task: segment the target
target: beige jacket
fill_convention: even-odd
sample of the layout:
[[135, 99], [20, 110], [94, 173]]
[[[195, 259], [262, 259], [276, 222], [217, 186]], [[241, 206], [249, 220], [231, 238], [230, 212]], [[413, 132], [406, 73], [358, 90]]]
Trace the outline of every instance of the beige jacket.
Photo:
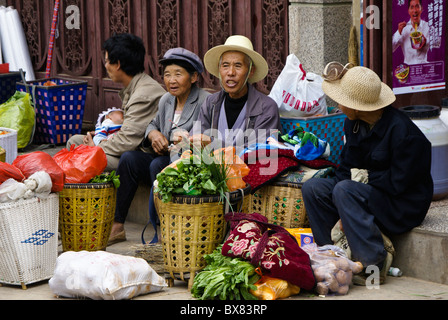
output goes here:
[[124, 111], [124, 122], [121, 130], [114, 135], [111, 139], [103, 140], [99, 145], [105, 152], [109, 156], [120, 157], [124, 152], [137, 150], [145, 138], [145, 132], [147, 127], [156, 115], [158, 110], [159, 100], [166, 92], [158, 82], [153, 79], [148, 75], [144, 73], [140, 73], [134, 77], [128, 86], [118, 93], [123, 103], [122, 108]]

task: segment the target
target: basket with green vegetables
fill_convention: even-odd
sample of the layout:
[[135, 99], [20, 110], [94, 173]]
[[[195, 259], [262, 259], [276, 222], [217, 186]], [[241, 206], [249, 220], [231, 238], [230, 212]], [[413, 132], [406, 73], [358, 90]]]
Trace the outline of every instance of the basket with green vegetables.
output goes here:
[[227, 191], [229, 191], [227, 185], [227, 174], [229, 169], [227, 165], [218, 160], [220, 158], [206, 152], [202, 152], [202, 159], [194, 154], [187, 158], [182, 159], [176, 164], [176, 168], [168, 167], [163, 171], [157, 175], [157, 186], [154, 192], [160, 194], [164, 203], [171, 201], [173, 195], [187, 195], [191, 196], [214, 195], [220, 195], [223, 200]]
[[111, 182], [113, 183], [115, 188], [117, 188], [121, 185], [120, 184], [119, 176], [115, 174], [117, 173], [114, 171], [110, 172], [107, 172], [96, 176], [89, 181], [89, 183], [106, 183]]

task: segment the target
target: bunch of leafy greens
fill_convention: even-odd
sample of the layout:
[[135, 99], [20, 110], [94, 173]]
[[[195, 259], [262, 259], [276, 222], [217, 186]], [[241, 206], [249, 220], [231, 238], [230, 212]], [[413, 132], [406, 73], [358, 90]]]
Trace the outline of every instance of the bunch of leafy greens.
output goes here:
[[113, 183], [115, 188], [117, 188], [121, 185], [120, 184], [119, 176], [115, 174], [117, 173], [114, 171], [110, 172], [109, 174], [109, 172], [98, 175], [93, 178], [88, 182], [91, 183], [106, 183], [111, 182]]
[[220, 195], [223, 200], [225, 197], [225, 193], [228, 192], [227, 181], [228, 166], [222, 163], [212, 155], [204, 152], [200, 160], [194, 153], [188, 158], [183, 159], [178, 162], [176, 168], [168, 167], [162, 172], [157, 175], [158, 184], [155, 192], [160, 194], [164, 203], [171, 201], [173, 194], [197, 196], [202, 195]]
[[257, 290], [255, 283], [261, 278], [255, 271], [256, 267], [248, 262], [238, 258], [232, 258], [224, 256], [221, 254], [222, 244], [217, 249], [210, 254], [203, 256], [208, 265], [200, 272], [196, 276], [191, 291], [193, 297], [202, 300], [212, 299], [229, 300], [258, 300], [255, 296], [250, 293], [250, 290]]

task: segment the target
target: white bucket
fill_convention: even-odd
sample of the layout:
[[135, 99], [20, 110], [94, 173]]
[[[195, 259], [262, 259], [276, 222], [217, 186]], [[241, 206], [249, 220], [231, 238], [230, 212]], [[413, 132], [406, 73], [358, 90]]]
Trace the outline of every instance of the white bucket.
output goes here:
[[431, 172], [434, 184], [434, 193], [433, 200], [439, 200], [448, 196], [448, 125], [444, 123], [440, 117], [440, 108], [436, 106], [421, 105], [402, 108], [403, 111], [408, 114], [413, 121], [425, 135], [432, 145], [432, 155]]
[[12, 129], [0, 127], [0, 131], [8, 131], [9, 133], [1, 135], [0, 136], [0, 147], [2, 147], [6, 152], [6, 163], [10, 164], [14, 163], [13, 162], [17, 157], [18, 150], [17, 147], [17, 131]]

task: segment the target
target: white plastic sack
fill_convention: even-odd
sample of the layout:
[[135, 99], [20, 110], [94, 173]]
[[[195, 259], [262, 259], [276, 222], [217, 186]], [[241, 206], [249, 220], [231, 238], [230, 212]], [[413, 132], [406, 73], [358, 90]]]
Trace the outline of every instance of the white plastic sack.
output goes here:
[[110, 253], [102, 251], [90, 252], [82, 251], [80, 252], [65, 252], [58, 257], [53, 277], [49, 281], [49, 285], [54, 294], [58, 296], [70, 298], [89, 298], [95, 300], [128, 300], [140, 295], [160, 291], [167, 286], [165, 280], [154, 271], [144, 259]]
[[47, 172], [42, 171], [38, 172], [37, 172], [32, 175], [26, 180], [24, 182], [28, 189], [34, 192], [36, 197], [43, 198], [48, 198], [51, 192], [52, 186], [52, 182], [51, 177]]
[[42, 171], [35, 173], [22, 183], [17, 181], [13, 179], [9, 179], [1, 184], [0, 185], [0, 203], [4, 203], [16, 201], [22, 199], [30, 199], [36, 197], [43, 199], [48, 198], [51, 192], [52, 186], [52, 181], [50, 175], [47, 173]]
[[293, 53], [287, 57], [285, 66], [275, 83], [269, 95], [278, 105], [280, 116], [285, 118], [296, 117], [307, 117], [317, 115], [328, 115], [326, 97], [322, 89], [323, 78], [316, 74], [312, 73], [306, 73], [298, 58]]
[[29, 199], [34, 196], [34, 192], [28, 190], [25, 184], [17, 181], [13, 179], [8, 179], [0, 185], [0, 203], [4, 203], [16, 201], [22, 199]]

